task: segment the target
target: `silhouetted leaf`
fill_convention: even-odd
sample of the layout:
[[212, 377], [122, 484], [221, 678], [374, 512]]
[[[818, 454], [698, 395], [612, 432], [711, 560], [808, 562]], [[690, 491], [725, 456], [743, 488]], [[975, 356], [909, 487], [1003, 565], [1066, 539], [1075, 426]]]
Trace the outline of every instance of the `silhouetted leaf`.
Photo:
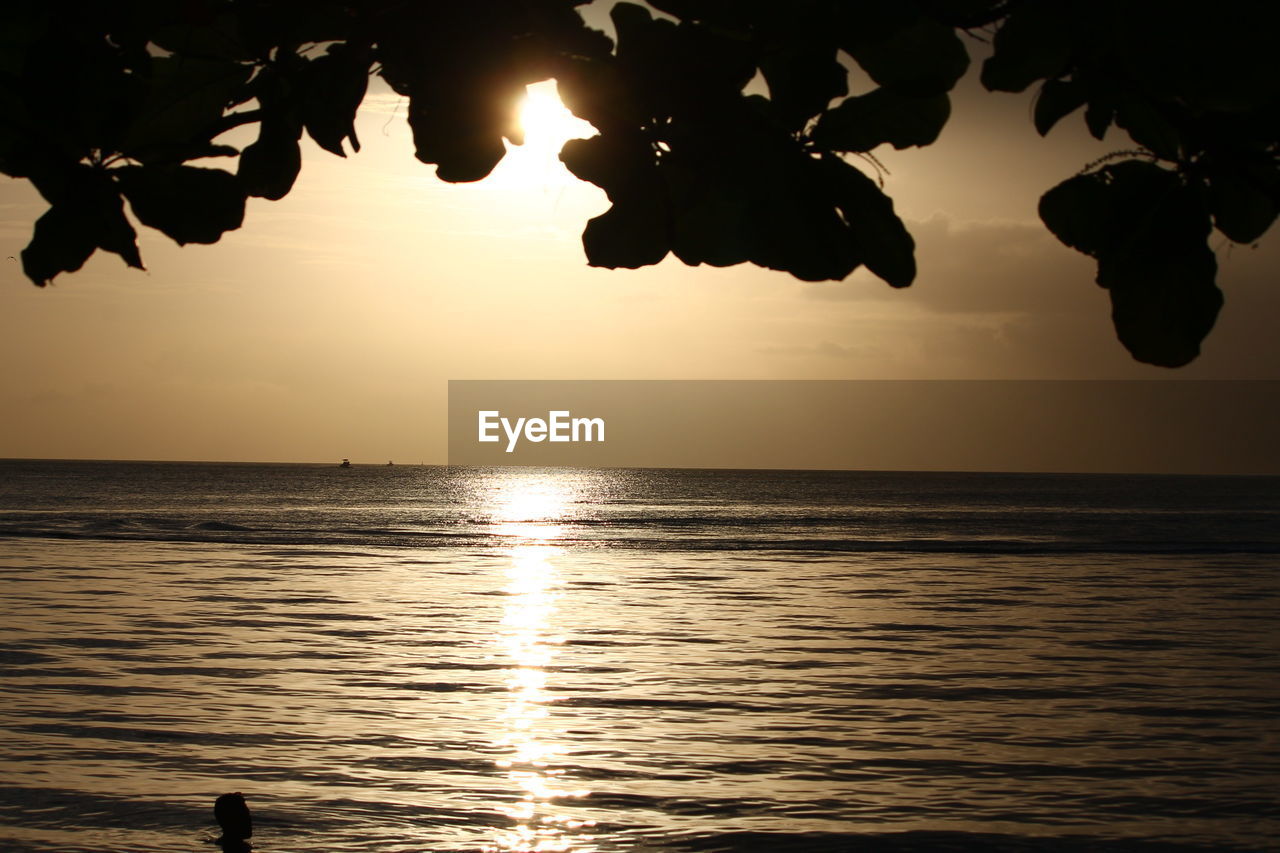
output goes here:
[[981, 83], [990, 91], [1021, 92], [1038, 79], [1052, 79], [1063, 75], [1071, 54], [1071, 9], [1059, 0], [1036, 0], [1017, 5], [1010, 16], [1001, 24], [993, 40], [993, 54], [982, 64]]
[[783, 121], [791, 128], [801, 128], [808, 119], [822, 112], [833, 99], [846, 95], [848, 71], [836, 60], [836, 47], [833, 43], [829, 45], [805, 45], [787, 49], [769, 50], [760, 60], [760, 69], [768, 86], [770, 97]]
[[613, 135], [597, 135], [589, 138], [578, 138], [567, 140], [558, 154], [558, 158], [575, 177], [602, 187], [612, 182], [610, 176], [615, 168], [609, 150], [609, 143]]
[[[638, 4], [629, 2], [617, 2], [609, 12], [616, 34], [616, 55], [619, 65], [636, 69], [651, 68], [660, 74], [665, 71], [666, 60], [674, 53], [677, 25], [669, 20], [655, 19], [648, 9]], [[665, 88], [660, 85], [653, 88]]]
[[104, 186], [100, 189], [91, 212], [97, 223], [97, 232], [96, 239], [98, 247], [106, 251], [119, 255], [129, 267], [140, 269], [144, 268], [136, 242], [136, 232], [125, 216], [123, 210], [123, 201], [118, 191], [104, 182]]
[[813, 138], [821, 146], [835, 150], [865, 152], [883, 143], [892, 144], [895, 149], [933, 144], [950, 116], [950, 100], [946, 94], [924, 97], [907, 97], [883, 88], [879, 88], [865, 95], [848, 98], [821, 116], [813, 132]]
[[528, 19], [521, 4], [490, 2], [471, 5], [435, 4], [399, 4], [377, 19], [376, 38], [382, 75], [399, 94], [409, 97], [408, 120], [413, 134], [416, 156], [421, 162], [438, 165], [436, 176], [450, 182], [476, 181], [488, 175], [505, 154], [504, 137], [519, 144], [523, 135], [518, 121], [518, 108], [527, 84], [550, 76], [551, 60], [545, 43], [530, 37]]
[[567, 0], [567, 2], [540, 2], [536, 4], [522, 4], [528, 16], [527, 30], [538, 44], [537, 51], [542, 51], [554, 62], [566, 58], [605, 59], [611, 56], [614, 45], [613, 41], [602, 32], [589, 26], [575, 7], [584, 5], [591, 0]]
[[967, 51], [953, 29], [933, 19], [921, 16], [895, 30], [885, 38], [862, 40], [856, 36], [844, 47], [877, 84], [909, 96], [926, 97], [948, 92], [966, 71], [969, 63]]
[[105, 173], [78, 166], [63, 179], [57, 202], [37, 221], [31, 243], [21, 253], [24, 272], [36, 285], [43, 286], [59, 273], [78, 271], [98, 247], [120, 255], [130, 267], [143, 268], [136, 244], [136, 233], [125, 217], [120, 196]]
[[583, 236], [583, 244], [590, 266], [608, 268], [637, 268], [658, 263], [669, 252], [670, 242], [664, 208], [655, 188], [654, 193], [646, 193], [617, 202], [606, 212], [588, 221]]
[[1280, 4], [1263, 0], [1216, 0], [1197, 14], [1162, 14], [1167, 8], [1161, 4], [1129, 7], [1130, 13], [1114, 12], [1106, 5], [1098, 9], [1107, 13], [1099, 16], [1110, 49], [1105, 57], [1117, 80], [1131, 90], [1167, 103], [1178, 102], [1196, 113], [1216, 111], [1237, 113], [1266, 107], [1280, 97], [1280, 52], [1275, 49], [1276, 32], [1280, 32]]
[[720, 157], [708, 158], [709, 150], [686, 146], [667, 153], [661, 161], [660, 174], [668, 193], [668, 203], [671, 214], [671, 250], [684, 264], [695, 265], [704, 263], [715, 266], [728, 266], [750, 260], [754, 247], [749, 232], [752, 209], [753, 182], [763, 164], [750, 171], [744, 169], [739, 149], [724, 152]]
[[895, 211], [892, 200], [869, 178], [860, 171], [837, 157], [827, 155], [821, 163], [832, 184], [836, 203], [851, 231], [861, 260], [869, 270], [892, 286], [899, 288], [909, 286], [915, 279], [914, 241]]
[[295, 122], [291, 127], [288, 118], [268, 117], [261, 122], [258, 139], [241, 153], [237, 172], [237, 176], [246, 195], [274, 200], [282, 199], [291, 189], [301, 168], [301, 155], [298, 141], [301, 129]]
[[207, 15], [191, 15], [189, 9], [181, 9], [182, 4], [161, 1], [135, 4], [151, 14], [146, 34], [151, 42], [167, 51], [185, 56], [216, 60], [250, 61], [256, 58], [253, 50], [242, 33], [240, 16], [229, 12], [218, 13], [211, 7]]
[[279, 63], [256, 76], [252, 84], [253, 93], [258, 101], [260, 114], [258, 138], [241, 153], [236, 175], [246, 195], [276, 200], [282, 198], [290, 191], [301, 169], [301, 155], [299, 143], [303, 130], [298, 91], [299, 79], [305, 76], [310, 63], [297, 56]]
[[1135, 229], [1149, 227], [1153, 217], [1159, 215], [1163, 205], [1179, 191], [1181, 184], [1176, 174], [1151, 163], [1129, 160], [1068, 179], [1045, 193], [1039, 202], [1039, 213], [1045, 224], [1064, 244], [1095, 257], [1111, 254], [1133, 245]]
[[1085, 116], [1086, 125], [1090, 133], [1095, 139], [1102, 140], [1105, 136], [1114, 116], [1115, 111], [1113, 105], [1106, 101], [1095, 98], [1090, 100], [1086, 109]]
[[5, 9], [5, 25], [0, 31], [0, 74], [10, 79], [19, 79], [23, 75], [29, 56], [37, 49], [38, 41], [49, 29], [54, 10], [49, 3], [17, 3]]
[[174, 164], [183, 161], [206, 158], [227, 157], [237, 156], [240, 152], [237, 148], [226, 144], [200, 143], [188, 147], [176, 146], [173, 150]]
[[344, 157], [343, 140], [350, 139], [353, 150], [359, 152], [360, 146], [354, 126], [355, 115], [367, 89], [370, 59], [367, 50], [344, 44], [329, 47], [327, 54], [308, 64], [302, 108], [302, 118], [308, 133], [317, 144], [327, 151]]
[[617, 132], [566, 142], [559, 156], [571, 173], [604, 189], [613, 205], [607, 212], [589, 221], [583, 235], [583, 243], [590, 265], [611, 268], [634, 268], [659, 262], [669, 251], [671, 242], [668, 215], [661, 178], [655, 166], [652, 152], [643, 138], [634, 133]]
[[672, 214], [672, 250], [685, 264], [724, 266], [750, 261], [760, 266], [785, 271], [805, 281], [836, 280], [846, 277], [858, 263], [851, 235], [836, 212], [830, 196], [813, 167], [813, 161], [796, 146], [769, 145], [767, 135], [743, 133], [741, 146], [729, 151], [706, 150], [689, 157], [678, 148], [662, 159], [660, 169], [669, 191]]
[[748, 218], [753, 214], [744, 187], [736, 194], [718, 186], [713, 191], [705, 192], [675, 215], [673, 222], [672, 252], [684, 263], [690, 265], [706, 264], [719, 267], [730, 266], [751, 260], [753, 247], [747, 238]]
[[1173, 161], [1179, 159], [1180, 137], [1176, 129], [1152, 103], [1142, 99], [1130, 98], [1120, 102], [1115, 114], [1116, 124], [1126, 130], [1135, 142], [1163, 159]]
[[613, 129], [634, 128], [642, 124], [646, 117], [635, 96], [622, 77], [615, 63], [571, 57], [563, 62], [557, 76], [557, 91], [566, 108], [577, 117], [589, 122], [603, 132]]
[[1083, 253], [1096, 256], [1112, 238], [1115, 225], [1107, 189], [1103, 182], [1093, 175], [1078, 175], [1059, 184], [1044, 194], [1039, 201], [1039, 216], [1051, 232], [1064, 244]]
[[1110, 291], [1113, 320], [1120, 340], [1138, 361], [1172, 367], [1188, 363], [1198, 355], [1200, 342], [1212, 327], [1223, 299], [1215, 284], [1216, 261], [1206, 242], [1211, 226], [1202, 191], [1185, 183], [1177, 173], [1142, 161], [1125, 161], [1063, 182], [1041, 197], [1040, 212], [1046, 224], [1063, 242], [1098, 259], [1097, 283]]
[[120, 149], [143, 162], [150, 162], [157, 153], [164, 155], [171, 146], [187, 146], [210, 141], [226, 108], [251, 96], [245, 87], [254, 67], [233, 62], [180, 56], [152, 57], [145, 84], [145, 94], [132, 123], [125, 132]]
[[653, 18], [648, 10], [634, 3], [621, 2], [609, 12], [617, 33], [617, 64], [643, 120], [666, 116], [700, 118], [732, 105], [757, 70], [749, 42], [711, 28]]
[[41, 144], [40, 138], [35, 138], [12, 127], [12, 133], [6, 133], [5, 123], [0, 121], [0, 171], [15, 178], [28, 178], [49, 204], [55, 204], [50, 195], [76, 164]]
[[503, 127], [514, 136], [517, 105], [523, 91], [521, 87], [503, 93], [501, 99], [490, 94], [479, 104], [474, 96], [423, 102], [422, 98], [411, 99], [409, 107], [409, 122], [413, 132], [416, 156], [422, 163], [437, 164], [437, 177], [447, 182], [470, 182], [485, 178], [505, 155]]
[[1081, 85], [1073, 81], [1050, 79], [1043, 83], [1035, 104], [1034, 124], [1039, 134], [1044, 137], [1059, 120], [1085, 104], [1086, 94]]
[[37, 286], [44, 286], [60, 272], [73, 272], [80, 269], [97, 248], [96, 234], [91, 221], [69, 206], [54, 206], [36, 221], [32, 242], [20, 253], [24, 272]]
[[[353, 13], [362, 5], [340, 0], [257, 0], [242, 15], [247, 38], [255, 53], [265, 56], [274, 47], [281, 45], [294, 46], [308, 44], [321, 44], [343, 40], [358, 23], [353, 27]], [[387, 9], [401, 4], [393, 3], [366, 4], [374, 14], [382, 14]]]
[[608, 191], [628, 183], [646, 167], [653, 165], [653, 156], [643, 139], [637, 135], [618, 132], [586, 138], [568, 140], [562, 148], [559, 157], [569, 171], [580, 179], [594, 184]]
[[1097, 282], [1109, 290], [1112, 306], [1112, 318], [1120, 341], [1138, 361], [1164, 367], [1181, 367], [1199, 356], [1201, 342], [1213, 327], [1224, 299], [1215, 284], [1216, 262], [1212, 252], [1202, 243], [1181, 252], [1165, 255], [1145, 255], [1139, 258], [1100, 261]]
[[[0, 122], [0, 172], [13, 177], [28, 177], [40, 153], [39, 149], [27, 135], [5, 122]], [[0, 114], [4, 114], [4, 102], [0, 99]]]
[[[4, 121], [34, 139], [53, 156], [73, 162], [88, 158], [94, 150], [115, 150], [136, 89], [135, 81], [125, 74], [119, 50], [79, 21], [80, 11], [71, 14], [50, 3], [52, 14], [23, 13], [20, 7], [35, 3], [8, 3], [4, 9], [5, 54], [18, 73], [0, 80]], [[94, 19], [92, 11], [84, 10], [85, 18]], [[10, 21], [16, 18], [14, 30], [10, 31]]]
[[1277, 199], [1235, 169], [1221, 169], [1213, 173], [1210, 179], [1209, 205], [1216, 227], [1231, 240], [1238, 243], [1251, 243], [1257, 240], [1266, 232], [1277, 216]]
[[243, 222], [245, 193], [236, 177], [223, 170], [185, 166], [170, 167], [126, 167], [114, 171], [120, 186], [139, 221], [164, 233], [180, 245], [188, 243], [216, 243], [226, 231], [238, 229]]
[[841, 280], [850, 274], [862, 261], [858, 236], [854, 226], [845, 222], [837, 212], [828, 186], [814, 161], [805, 157], [791, 162], [783, 161], [758, 177], [762, 182], [752, 214], [746, 221], [748, 242], [751, 250], [749, 258], [754, 264], [784, 271], [804, 281]]

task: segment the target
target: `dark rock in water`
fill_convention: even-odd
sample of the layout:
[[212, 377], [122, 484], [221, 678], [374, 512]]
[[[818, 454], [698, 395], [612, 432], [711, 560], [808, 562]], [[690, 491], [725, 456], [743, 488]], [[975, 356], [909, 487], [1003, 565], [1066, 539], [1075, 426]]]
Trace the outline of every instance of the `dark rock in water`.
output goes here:
[[247, 845], [243, 845], [243, 840], [252, 837], [253, 832], [251, 814], [241, 793], [237, 792], [222, 795], [217, 798], [214, 808], [214, 815], [224, 834], [220, 840], [224, 845], [240, 843], [242, 848], [247, 849]]

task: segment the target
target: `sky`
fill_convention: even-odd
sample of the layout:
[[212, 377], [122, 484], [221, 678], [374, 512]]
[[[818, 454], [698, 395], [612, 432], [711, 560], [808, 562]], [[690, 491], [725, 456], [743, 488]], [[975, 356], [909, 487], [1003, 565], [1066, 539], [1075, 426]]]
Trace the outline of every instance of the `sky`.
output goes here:
[[[452, 379], [1108, 379], [1280, 379], [1280, 342], [1272, 329], [1279, 305], [1280, 246], [1271, 234], [1253, 248], [1213, 238], [1226, 305], [1197, 362], [1176, 371], [1137, 364], [1114, 338], [1105, 291], [1094, 285], [1092, 261], [1056, 242], [1035, 215], [1039, 195], [1101, 155], [1130, 146], [1126, 136], [1092, 140], [1075, 114], [1042, 140], [1030, 124], [1031, 95], [986, 94], [975, 80], [983, 46], [973, 42], [974, 66], [955, 91], [952, 119], [937, 143], [925, 149], [877, 150], [887, 190], [916, 240], [920, 273], [913, 287], [897, 292], [861, 269], [842, 282], [808, 283], [752, 266], [691, 268], [670, 257], [654, 268], [612, 271], [587, 267], [579, 239], [586, 220], [608, 208], [603, 192], [568, 175], [555, 156], [565, 134], [593, 132], [559, 110], [552, 81], [532, 88], [528, 138], [482, 183], [450, 185], [414, 159], [404, 100], [376, 81], [356, 120], [362, 151], [340, 160], [304, 138], [304, 168], [291, 194], [279, 202], [250, 199], [244, 227], [211, 246], [178, 247], [156, 231], [138, 227], [145, 272], [127, 269], [118, 257], [100, 252], [82, 269], [41, 290], [27, 282], [16, 259], [6, 260], [0, 287], [0, 407], [0, 457], [261, 461], [445, 461], [447, 382]], [[0, 257], [18, 256], [45, 204], [27, 182], [0, 176]], [[870, 87], [855, 74], [854, 91]]]

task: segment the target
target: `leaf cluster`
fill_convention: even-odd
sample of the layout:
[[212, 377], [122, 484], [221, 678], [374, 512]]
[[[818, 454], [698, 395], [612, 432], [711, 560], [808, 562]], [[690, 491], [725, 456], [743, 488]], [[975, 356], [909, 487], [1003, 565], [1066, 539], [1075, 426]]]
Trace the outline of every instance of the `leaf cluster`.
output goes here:
[[[527, 84], [555, 77], [568, 107], [600, 129], [599, 136], [567, 145], [562, 158], [573, 173], [606, 189], [614, 207], [587, 224], [584, 242], [590, 264], [608, 267], [639, 267], [673, 253], [687, 263], [725, 265], [749, 261], [812, 280], [841, 279], [862, 264], [896, 287], [914, 279], [913, 241], [878, 185], [841, 157], [887, 143], [901, 147], [934, 141], [950, 112], [946, 94], [969, 61], [955, 30], [922, 6], [898, 2], [655, 2], [665, 16], [630, 2], [612, 9], [617, 43], [583, 23], [576, 0], [477, 0], [470, 2], [215, 0], [179, 4], [137, 0], [86, 13], [82, 3], [19, 2], [0, 54], [4, 117], [0, 169], [31, 180], [51, 204], [23, 257], [26, 274], [39, 285], [77, 268], [98, 248], [118, 254], [130, 265], [142, 266], [124, 200], [137, 221], [182, 242], [213, 242], [242, 223], [245, 197], [283, 198], [298, 177], [302, 133], [336, 156], [360, 149], [353, 118], [374, 72], [405, 98], [417, 156], [446, 181], [481, 180], [521, 137], [515, 114]], [[844, 63], [862, 62], [880, 86], [872, 92], [849, 99]], [[241, 151], [224, 143], [223, 133], [245, 124], [256, 128], [256, 138]], [[743, 94], [756, 74], [764, 75], [770, 96]], [[206, 159], [236, 158], [234, 169], [209, 167]]]
[[[674, 255], [685, 263], [721, 266], [749, 262], [813, 281], [843, 279], [862, 265], [895, 288], [915, 279], [914, 242], [880, 185], [851, 161], [875, 166], [874, 149], [933, 145], [951, 115], [950, 91], [969, 66], [966, 38], [993, 38], [980, 78], [989, 90], [1020, 91], [1038, 85], [1034, 122], [1041, 134], [1079, 110], [1095, 137], [1117, 126], [1141, 149], [1135, 160], [1102, 164], [1064, 182], [1043, 196], [1041, 218], [1063, 242], [1096, 258], [1120, 338], [1140, 360], [1175, 366], [1193, 359], [1222, 302], [1206, 240], [1213, 227], [1236, 242], [1253, 242], [1271, 225], [1280, 204], [1280, 54], [1269, 49], [1277, 12], [1263, 0], [1221, 0], [1194, 21], [1149, 0], [660, 0], [612, 6], [613, 39], [587, 26], [577, 9], [586, 0], [187, 0], [127, 0], [111, 4], [14, 0], [0, 41], [0, 171], [30, 180], [50, 204], [22, 257], [25, 273], [38, 285], [79, 268], [99, 248], [141, 268], [132, 218], [182, 243], [212, 243], [242, 224], [246, 197], [281, 199], [300, 174], [302, 134], [338, 157], [360, 149], [354, 118], [374, 72], [405, 98], [417, 158], [448, 182], [482, 180], [521, 137], [516, 109], [528, 83], [555, 78], [567, 107], [597, 128], [598, 136], [566, 144], [560, 156], [571, 173], [604, 189], [612, 207], [587, 223], [582, 242], [591, 265], [634, 268]], [[850, 94], [848, 71], [857, 65], [875, 82], [871, 91]], [[226, 143], [225, 133], [240, 126], [257, 131], [242, 151]]]
[[1231, 242], [1253, 243], [1268, 229], [1280, 211], [1280, 56], [1272, 43], [1280, 27], [1280, 6], [1257, 0], [1229, 0], [1178, 9], [1150, 0], [1038, 0], [1014, 4], [994, 35], [994, 53], [982, 67], [982, 82], [988, 89], [1017, 92], [1038, 84], [1034, 115], [1035, 128], [1043, 136], [1067, 116], [1080, 111], [1088, 131], [1100, 141], [1115, 126], [1140, 148], [1129, 160], [1098, 164], [1054, 187], [1041, 198], [1040, 217], [1060, 241], [1098, 260], [1097, 283], [1109, 291], [1118, 338], [1139, 361], [1173, 367], [1193, 361], [1224, 300], [1215, 282], [1216, 262], [1206, 243], [1214, 227]]
[[[605, 189], [613, 207], [588, 223], [583, 240], [589, 263], [608, 268], [654, 264], [670, 252], [687, 264], [726, 266], [748, 261], [808, 280], [840, 280], [862, 265], [894, 287], [908, 286], [915, 278], [914, 242], [879, 186], [840, 155], [867, 152], [885, 141], [901, 148], [935, 140], [950, 111], [946, 94], [967, 68], [968, 57], [955, 31], [914, 5], [898, 2], [727, 2], [668, 0], [650, 4], [677, 20], [656, 16], [640, 5], [622, 2], [611, 9], [618, 44], [611, 55], [575, 58], [556, 79], [567, 107], [599, 129], [599, 136], [566, 144], [561, 158], [572, 173]], [[862, 63], [879, 86], [867, 95], [847, 98], [847, 67], [841, 61]], [[744, 93], [756, 73], [767, 83], [769, 97]]]
[[[174, 3], [141, 0], [130, 3], [23, 2], [10, 4], [0, 52], [0, 171], [30, 180], [51, 207], [36, 223], [32, 243], [21, 253], [25, 273], [41, 286], [63, 272], [76, 271], [98, 248], [121, 256], [128, 265], [142, 268], [134, 229], [123, 210], [126, 199], [137, 221], [162, 232], [178, 243], [212, 243], [242, 224], [246, 196], [279, 198], [287, 193], [300, 166], [297, 144], [304, 127], [321, 146], [341, 154], [341, 140], [355, 138], [351, 123], [367, 82], [370, 60], [356, 46], [335, 42], [321, 57], [306, 58], [304, 49], [342, 35], [345, 12], [338, 3]], [[257, 123], [258, 140], [241, 151], [217, 140], [230, 129]], [[238, 157], [236, 170], [197, 165], [201, 160]]]

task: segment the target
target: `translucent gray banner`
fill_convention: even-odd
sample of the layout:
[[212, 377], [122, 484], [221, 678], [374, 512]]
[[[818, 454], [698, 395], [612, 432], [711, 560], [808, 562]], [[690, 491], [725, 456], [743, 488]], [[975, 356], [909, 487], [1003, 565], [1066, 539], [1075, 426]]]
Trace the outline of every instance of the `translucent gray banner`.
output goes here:
[[449, 465], [780, 469], [811, 469], [1280, 474], [1280, 381], [520, 381], [450, 381], [449, 386]]

